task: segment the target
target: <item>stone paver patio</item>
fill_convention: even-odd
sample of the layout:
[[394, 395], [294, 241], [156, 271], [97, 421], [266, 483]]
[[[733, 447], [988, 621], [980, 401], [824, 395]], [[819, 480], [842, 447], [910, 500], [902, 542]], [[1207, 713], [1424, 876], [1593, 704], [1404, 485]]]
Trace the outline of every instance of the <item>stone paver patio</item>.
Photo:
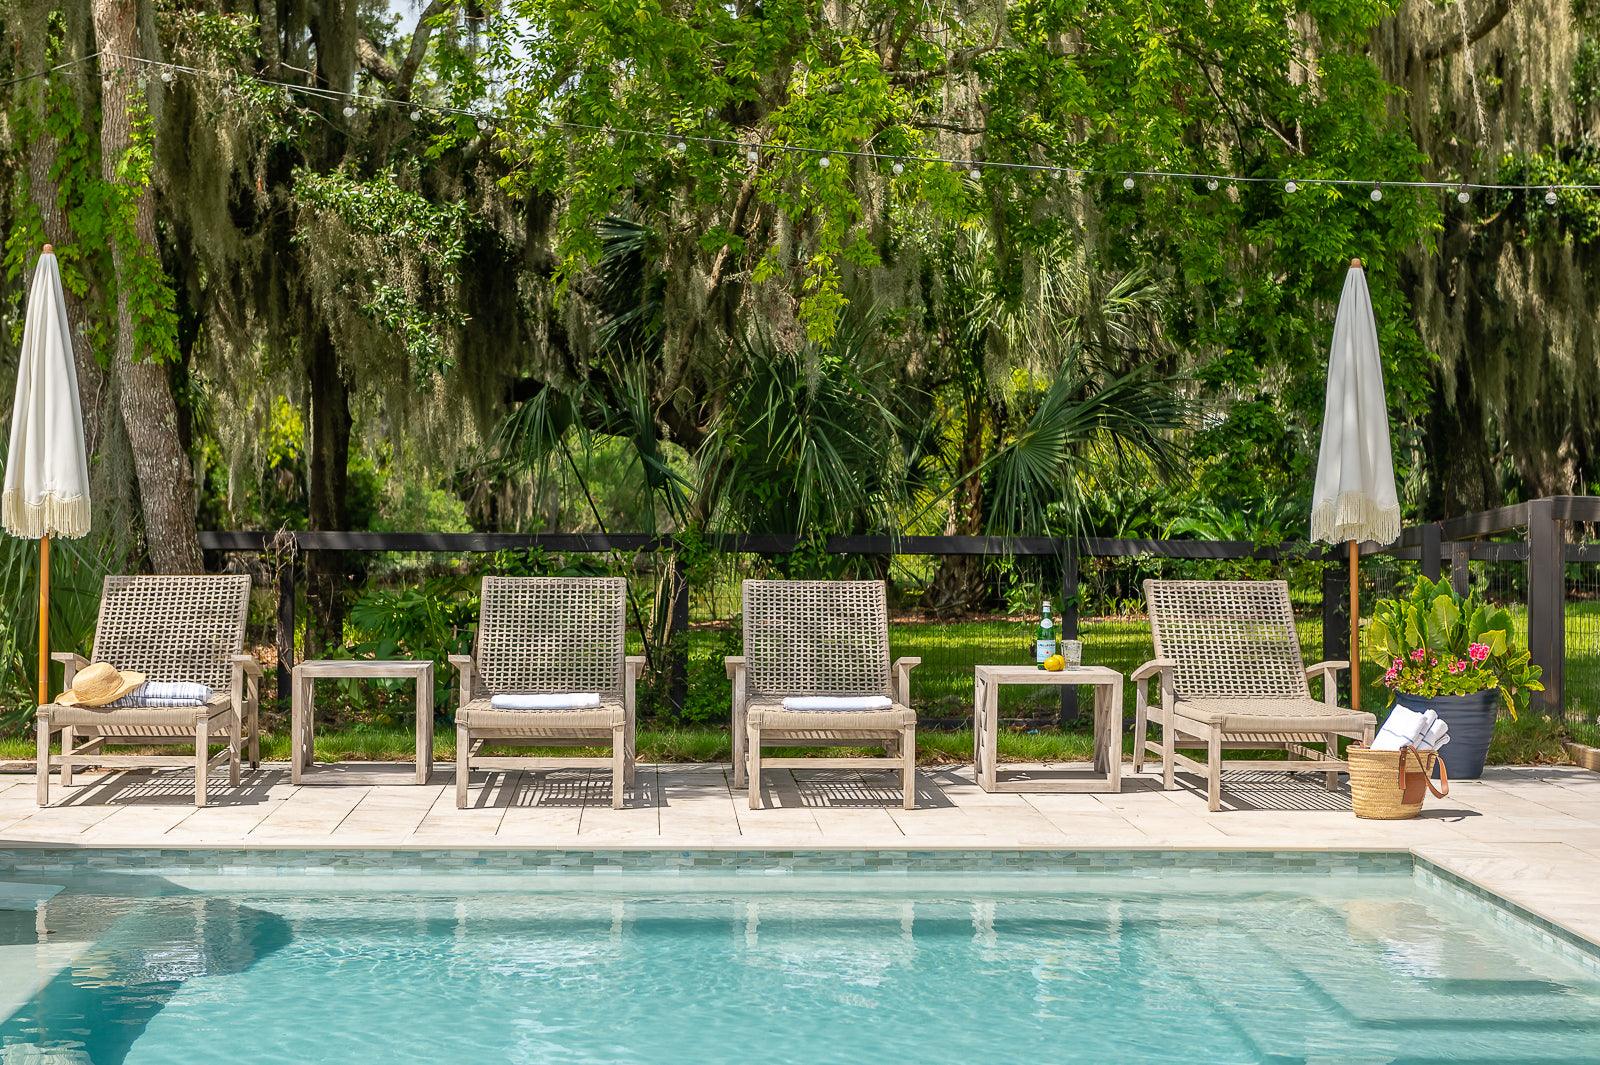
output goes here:
[[184, 772], [81, 773], [74, 789], [56, 789], [56, 806], [36, 808], [32, 775], [0, 775], [0, 846], [196, 847], [818, 849], [1127, 849], [1407, 850], [1600, 945], [1600, 774], [1572, 767], [1491, 768], [1482, 781], [1454, 782], [1449, 799], [1430, 800], [1421, 819], [1401, 822], [1361, 821], [1350, 814], [1347, 794], [1332, 794], [1310, 779], [1232, 774], [1224, 812], [1211, 814], [1194, 786], [1164, 793], [1150, 777], [1126, 777], [1122, 794], [987, 794], [974, 785], [971, 766], [925, 769], [919, 775], [919, 810], [900, 810], [898, 791], [884, 775], [843, 771], [769, 774], [769, 809], [750, 811], [743, 793], [732, 791], [727, 765], [642, 765], [629, 809], [611, 810], [608, 782], [599, 773], [474, 773], [473, 808], [455, 809], [451, 770], [442, 767], [427, 786], [414, 785], [411, 766], [327, 768], [299, 788], [289, 783], [287, 766], [269, 765], [246, 775], [240, 789], [214, 785], [208, 808], [192, 807], [192, 778]]

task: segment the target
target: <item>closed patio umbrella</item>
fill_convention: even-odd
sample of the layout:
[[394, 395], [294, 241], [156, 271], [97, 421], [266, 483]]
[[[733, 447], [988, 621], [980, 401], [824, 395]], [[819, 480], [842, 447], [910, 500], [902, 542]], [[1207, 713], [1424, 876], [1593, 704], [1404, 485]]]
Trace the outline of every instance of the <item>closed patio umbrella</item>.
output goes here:
[[39, 704], [48, 702], [49, 652], [49, 545], [50, 537], [79, 538], [89, 531], [91, 513], [86, 451], [71, 337], [58, 265], [50, 245], [46, 245], [39, 259], [28, 301], [19, 362], [4, 485], [0, 498], [0, 522], [11, 535], [40, 541], [39, 641]]
[[1392, 543], [1400, 534], [1400, 514], [1394, 475], [1381, 359], [1371, 298], [1360, 259], [1354, 259], [1348, 271], [1336, 317], [1328, 369], [1324, 415], [1311, 518], [1311, 534], [1313, 541], [1349, 544], [1351, 689], [1353, 709], [1360, 709], [1358, 568], [1360, 542]]

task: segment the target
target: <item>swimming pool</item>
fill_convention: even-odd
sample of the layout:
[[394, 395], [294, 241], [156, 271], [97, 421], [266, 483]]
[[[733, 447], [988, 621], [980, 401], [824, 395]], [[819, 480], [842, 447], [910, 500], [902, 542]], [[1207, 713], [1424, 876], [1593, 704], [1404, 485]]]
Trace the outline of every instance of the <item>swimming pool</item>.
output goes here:
[[1407, 856], [1184, 853], [982, 853], [78, 852], [0, 851], [0, 1010], [0, 1060], [106, 1064], [184, 1062], [721, 1062], [1072, 1061], [1574, 1061], [1600, 1058], [1600, 960]]

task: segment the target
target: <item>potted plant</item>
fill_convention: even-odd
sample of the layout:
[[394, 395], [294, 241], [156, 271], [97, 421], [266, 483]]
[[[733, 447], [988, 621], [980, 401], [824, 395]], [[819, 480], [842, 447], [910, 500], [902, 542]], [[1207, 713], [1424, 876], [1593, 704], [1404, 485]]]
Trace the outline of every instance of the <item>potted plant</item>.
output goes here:
[[1394, 702], [1416, 711], [1432, 710], [1448, 725], [1450, 741], [1440, 752], [1451, 779], [1474, 779], [1481, 773], [1499, 709], [1503, 706], [1513, 718], [1528, 705], [1530, 693], [1543, 690], [1541, 667], [1530, 662], [1529, 651], [1514, 640], [1509, 612], [1483, 603], [1475, 593], [1460, 597], [1447, 580], [1432, 581], [1420, 576], [1410, 596], [1380, 600], [1374, 608], [1363, 646], [1369, 660], [1385, 668], [1383, 683], [1393, 693]]

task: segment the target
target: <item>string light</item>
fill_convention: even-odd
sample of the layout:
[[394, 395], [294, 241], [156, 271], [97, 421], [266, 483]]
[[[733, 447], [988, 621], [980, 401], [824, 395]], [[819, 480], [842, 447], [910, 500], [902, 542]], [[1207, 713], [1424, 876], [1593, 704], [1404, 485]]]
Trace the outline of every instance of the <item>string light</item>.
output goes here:
[[972, 166], [968, 172], [970, 177], [974, 180], [980, 180], [982, 175], [977, 166]]
[[828, 168], [831, 164], [830, 156], [824, 155], [818, 159], [818, 166], [824, 169]]
[[760, 154], [757, 149], [752, 148], [747, 151], [746, 156], [749, 162], [754, 163], [759, 162]]
[[[1065, 174], [1122, 179], [1124, 190], [1134, 190], [1137, 177], [1164, 180], [1204, 181], [1207, 189], [1214, 192], [1225, 182], [1233, 190], [1242, 185], [1278, 183], [1281, 179], [1273, 177], [1158, 170], [1138, 171], [1063, 168], [1048, 163], [971, 161], [929, 156], [922, 159], [981, 174], [983, 170], [1035, 172], [1056, 180]], [[488, 130], [491, 117], [460, 107], [436, 104], [416, 105], [395, 98], [255, 77], [250, 80], [256, 85], [331, 101], [348, 101], [347, 112], [353, 116], [357, 105], [408, 107], [412, 121], [420, 121], [423, 111], [474, 118], [480, 130]], [[1454, 195], [1459, 203], [1470, 203], [1472, 191], [1543, 193], [1548, 204], [1558, 203], [1560, 190], [1600, 194], [1600, 183], [1575, 183], [1551, 186], [1523, 184], [1467, 183], [1456, 180], [1385, 181], [1391, 187], [1440, 191]], [[103, 57], [158, 69], [163, 82], [171, 83], [177, 73], [230, 82], [232, 76], [176, 63], [105, 51], [98, 52], [0, 83], [0, 87], [41, 77]], [[905, 164], [900, 158], [869, 150], [827, 150], [782, 143], [758, 143], [749, 151], [817, 155], [819, 164], [827, 167], [830, 155], [890, 162], [895, 175], [904, 174]], [[739, 141], [717, 136], [666, 133], [658, 130], [630, 129], [617, 131], [627, 135], [673, 141], [673, 150], [686, 152], [689, 140], [711, 149], [742, 146]], [[1381, 189], [1370, 179], [1321, 177], [1284, 180], [1282, 190], [1291, 194], [1304, 187], [1366, 187], [1373, 202], [1381, 199]], [[551, 121], [545, 124], [550, 129], [597, 132], [604, 128], [593, 123]], [[612, 133], [606, 143], [616, 144]]]
[[352, 105], [346, 105], [343, 109], [343, 115], [347, 118], [353, 118], [357, 112], [357, 108]]

